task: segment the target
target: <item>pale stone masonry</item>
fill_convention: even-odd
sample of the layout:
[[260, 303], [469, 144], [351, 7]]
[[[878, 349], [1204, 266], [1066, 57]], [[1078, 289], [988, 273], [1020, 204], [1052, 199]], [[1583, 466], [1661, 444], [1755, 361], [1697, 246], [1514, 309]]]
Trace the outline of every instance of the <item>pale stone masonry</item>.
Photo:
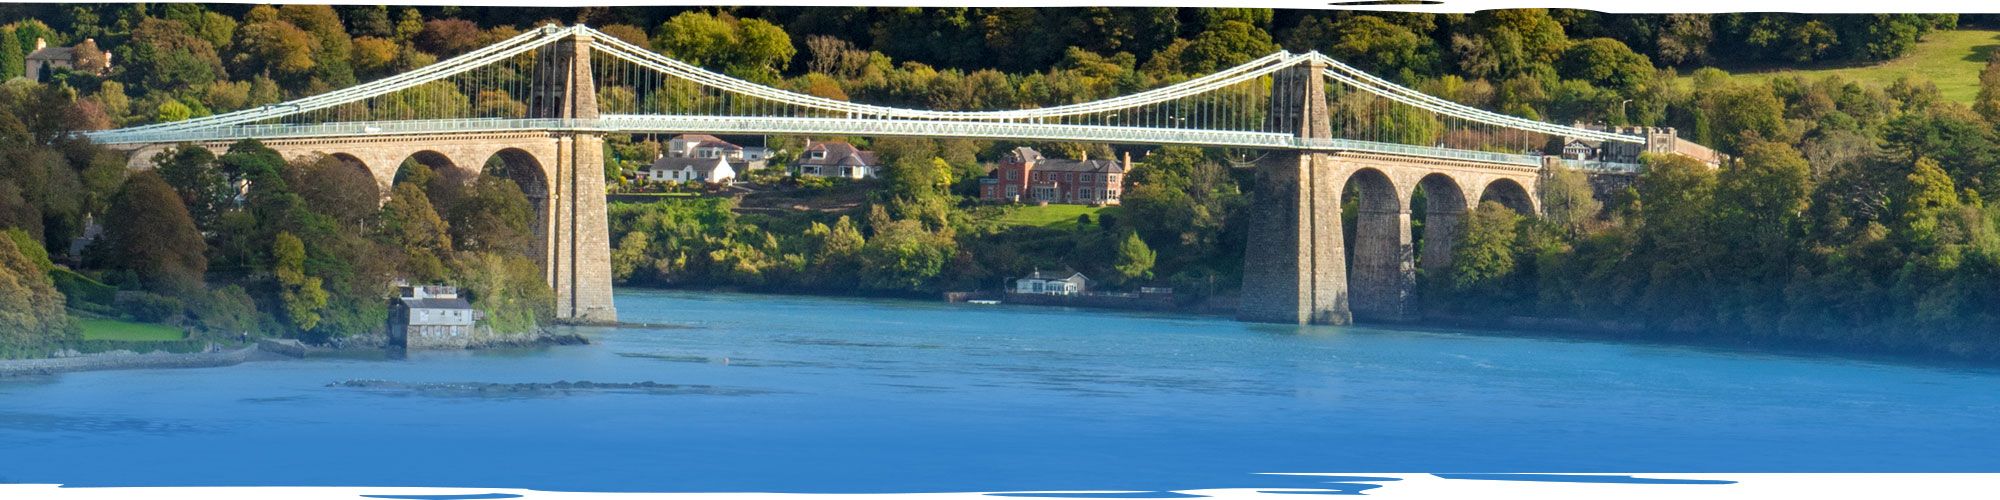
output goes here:
[[[603, 136], [599, 133], [545, 130], [539, 131], [481, 132], [401, 135], [388, 134], [322, 138], [276, 139], [261, 141], [288, 159], [321, 154], [337, 157], [368, 170], [385, 198], [402, 161], [413, 158], [438, 166], [476, 171], [497, 155], [509, 165], [509, 176], [519, 183], [537, 212], [534, 235], [540, 243], [528, 255], [539, 264], [556, 298], [556, 319], [584, 323], [615, 323], [617, 318], [612, 298], [607, 211], [603, 173]], [[529, 110], [532, 118], [596, 119], [598, 112], [589, 64], [591, 37], [580, 36], [552, 45], [542, 53], [544, 67], [555, 66], [530, 97]], [[135, 169], [151, 168], [151, 157], [175, 144], [133, 145], [127, 165]], [[231, 146], [227, 141], [200, 144], [219, 153]]]
[[[1245, 321], [1303, 324], [1346, 324], [1357, 318], [1375, 321], [1404, 321], [1419, 318], [1416, 257], [1412, 234], [1410, 201], [1420, 185], [1427, 194], [1423, 265], [1427, 272], [1441, 272], [1448, 267], [1455, 232], [1469, 209], [1484, 199], [1497, 200], [1522, 213], [1537, 213], [1539, 202], [1534, 196], [1540, 173], [1539, 168], [1472, 161], [1348, 151], [1273, 150], [1258, 162], [1238, 318]], [[1313, 62], [1276, 72], [1268, 117], [1270, 128], [1310, 139], [1332, 138], [1321, 65]], [[1360, 195], [1351, 264], [1345, 246], [1341, 210], [1343, 191], [1352, 184]]]

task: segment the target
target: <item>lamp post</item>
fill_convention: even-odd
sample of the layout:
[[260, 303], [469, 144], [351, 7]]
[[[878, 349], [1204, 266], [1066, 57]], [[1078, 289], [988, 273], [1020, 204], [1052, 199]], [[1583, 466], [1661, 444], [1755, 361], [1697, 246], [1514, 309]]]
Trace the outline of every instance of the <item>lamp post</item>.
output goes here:
[[1626, 115], [1626, 104], [1631, 102], [1634, 100], [1629, 98], [1621, 101], [1618, 110], [1618, 115], [1621, 120], [1621, 124], [1629, 125], [1629, 119]]

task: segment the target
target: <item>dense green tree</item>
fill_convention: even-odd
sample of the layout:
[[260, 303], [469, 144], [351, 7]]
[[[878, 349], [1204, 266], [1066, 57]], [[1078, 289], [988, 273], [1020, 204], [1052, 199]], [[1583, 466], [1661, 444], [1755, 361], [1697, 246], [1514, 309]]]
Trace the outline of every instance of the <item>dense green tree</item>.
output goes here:
[[1537, 184], [1544, 219], [1571, 236], [1579, 235], [1590, 229], [1602, 210], [1602, 202], [1596, 198], [1586, 172], [1557, 164], [1545, 169], [1542, 180]]
[[378, 232], [391, 246], [402, 250], [403, 258], [402, 272], [414, 282], [431, 282], [445, 279], [449, 270], [445, 263], [453, 251], [446, 221], [440, 217], [420, 184], [415, 182], [396, 183], [388, 202], [382, 208]]
[[215, 156], [208, 149], [192, 144], [184, 144], [156, 155], [152, 161], [160, 177], [172, 187], [186, 207], [197, 228], [206, 231], [213, 230], [223, 212], [233, 206], [237, 190], [228, 177], [215, 164]]
[[193, 29], [180, 22], [148, 17], [132, 32], [129, 41], [120, 48], [121, 53], [117, 59], [126, 68], [123, 72], [129, 83], [140, 88], [176, 93], [204, 87], [216, 80], [227, 76], [220, 58], [211, 42], [198, 37]]
[[25, 56], [27, 52], [10, 28], [0, 27], [0, 81], [23, 76], [25, 69]]
[[719, 15], [691, 11], [674, 16], [661, 26], [652, 45], [668, 55], [693, 64], [719, 69], [729, 74], [761, 82], [775, 82], [780, 72], [787, 67], [796, 50], [782, 28], [760, 19], [738, 19], [725, 14]]
[[107, 225], [99, 244], [103, 247], [96, 260], [98, 267], [133, 272], [147, 290], [169, 295], [189, 295], [203, 291], [203, 276], [207, 268], [206, 247], [202, 237], [174, 189], [155, 172], [141, 172], [132, 176], [112, 201], [110, 212], [119, 214], [119, 223]]
[[306, 255], [304, 244], [299, 238], [288, 232], [281, 232], [275, 237], [271, 253], [274, 257], [273, 274], [281, 288], [281, 294], [285, 315], [292, 325], [303, 331], [309, 331], [317, 327], [321, 320], [321, 314], [328, 304], [329, 295], [322, 286], [323, 281], [320, 277], [307, 275], [304, 267]]
[[56, 288], [48, 273], [25, 255], [15, 238], [0, 238], [0, 346], [16, 346], [44, 344], [76, 339], [76, 335], [64, 308], [65, 298]]
[[1453, 244], [1450, 286], [1457, 292], [1491, 292], [1503, 286], [1502, 282], [1515, 271], [1516, 265], [1513, 245], [1523, 216], [1495, 201], [1488, 200], [1478, 205], [1460, 226], [1460, 233]]
[[1114, 265], [1121, 283], [1152, 278], [1156, 255], [1135, 232], [1128, 231], [1119, 245], [1117, 258]]

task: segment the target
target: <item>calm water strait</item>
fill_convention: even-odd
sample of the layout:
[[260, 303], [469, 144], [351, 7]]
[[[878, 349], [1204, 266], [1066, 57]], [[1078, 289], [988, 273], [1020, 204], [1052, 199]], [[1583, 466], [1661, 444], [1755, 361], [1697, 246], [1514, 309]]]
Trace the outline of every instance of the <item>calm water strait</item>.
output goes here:
[[[595, 345], [503, 351], [413, 353], [405, 359], [320, 359], [252, 363], [224, 368], [95, 372], [0, 380], [0, 482], [105, 486], [244, 485], [455, 486], [604, 491], [912, 492], [1094, 489], [1151, 490], [1240, 487], [1310, 487], [1319, 479], [1261, 475], [1270, 472], [1994, 472], [2000, 462], [2000, 370], [1706, 350], [1696, 348], [1373, 328], [1248, 325], [1225, 319], [902, 301], [620, 290], [617, 303], [622, 320], [676, 326], [581, 329]], [[586, 380], [610, 387], [553, 384]]]

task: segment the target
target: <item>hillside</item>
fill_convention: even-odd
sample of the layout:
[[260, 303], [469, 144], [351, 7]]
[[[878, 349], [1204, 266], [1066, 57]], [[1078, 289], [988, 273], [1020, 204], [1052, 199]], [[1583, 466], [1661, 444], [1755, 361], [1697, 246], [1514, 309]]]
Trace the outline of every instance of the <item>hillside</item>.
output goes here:
[[1979, 85], [1978, 74], [1988, 59], [2000, 45], [2000, 29], [1960, 29], [1960, 30], [1931, 33], [1907, 55], [1893, 60], [1867, 65], [1819, 65], [1776, 67], [1723, 67], [1734, 79], [1762, 81], [1774, 76], [1798, 74], [1809, 80], [1816, 80], [1837, 74], [1845, 78], [1877, 86], [1887, 86], [1905, 74], [1919, 75], [1934, 82], [1945, 99], [1968, 104], [1975, 98]]

